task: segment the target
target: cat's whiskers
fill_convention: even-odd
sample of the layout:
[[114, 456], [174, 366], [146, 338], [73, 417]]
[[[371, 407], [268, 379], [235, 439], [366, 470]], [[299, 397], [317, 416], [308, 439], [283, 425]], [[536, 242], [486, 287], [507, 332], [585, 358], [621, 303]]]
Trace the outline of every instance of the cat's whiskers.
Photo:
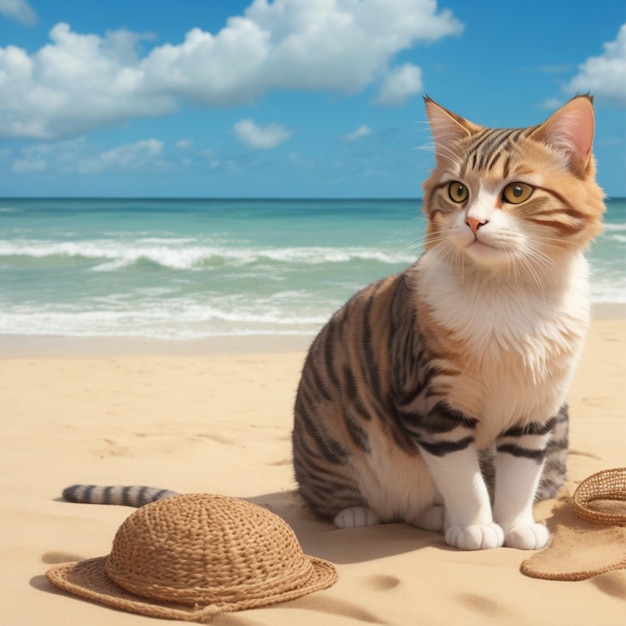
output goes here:
[[549, 271], [552, 275], [558, 278], [562, 269], [556, 261], [554, 257], [541, 250], [541, 249], [535, 246], [528, 246], [525, 250], [525, 255], [531, 259], [537, 262], [536, 264], [542, 271], [547, 272]]
[[433, 247], [437, 246], [445, 242], [449, 243], [449, 237], [443, 234], [435, 236], [424, 234], [421, 238], [402, 250], [401, 254], [416, 252], [422, 253], [426, 251], [426, 246], [429, 245]]
[[565, 247], [567, 247], [566, 254], [569, 254], [570, 250], [574, 252], [578, 251], [580, 247], [579, 243], [563, 239], [544, 237], [538, 239], [542, 247], [549, 249], [550, 252], [554, 252], [559, 251], [563, 252]]
[[[529, 246], [524, 250], [524, 254], [520, 256], [520, 263], [533, 279], [535, 284], [542, 293], [545, 299], [545, 291], [548, 286], [553, 287], [560, 282], [560, 278], [563, 274], [564, 270], [563, 266], [557, 262], [554, 256], [547, 253], [543, 250], [536, 246]], [[553, 244], [548, 244], [542, 239], [542, 247], [558, 248]], [[561, 243], [560, 240], [552, 240]]]
[[408, 255], [421, 254], [425, 249], [425, 241], [423, 237], [421, 239], [410, 244], [398, 252], [401, 256]]
[[461, 280], [464, 285], [465, 283], [465, 261], [466, 255], [456, 246], [452, 246], [454, 249], [455, 261], [458, 266], [460, 263], [461, 276]]
[[519, 279], [518, 272], [518, 267], [515, 261], [514, 256], [510, 251], [505, 249], [505, 256], [507, 267], [507, 281], [511, 281], [511, 274], [513, 274], [513, 284], [517, 284]]
[[542, 260], [540, 256], [534, 254], [534, 251], [527, 251], [527, 253], [518, 258], [518, 263], [526, 272], [529, 275], [544, 301], [546, 298], [545, 287], [540, 275], [532, 261], [536, 259], [538, 260]]

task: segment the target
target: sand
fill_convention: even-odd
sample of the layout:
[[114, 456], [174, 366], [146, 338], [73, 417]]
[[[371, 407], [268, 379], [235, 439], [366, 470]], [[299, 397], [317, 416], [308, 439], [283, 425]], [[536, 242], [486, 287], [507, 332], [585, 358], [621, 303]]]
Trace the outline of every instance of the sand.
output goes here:
[[[20, 340], [0, 339], [0, 398], [3, 449], [0, 464], [0, 624], [8, 626], [54, 624], [81, 626], [155, 624], [155, 619], [117, 611], [66, 594], [48, 585], [43, 573], [52, 564], [108, 554], [116, 529], [133, 510], [118, 506], [74, 505], [59, 500], [62, 487], [77, 482], [108, 484], [147, 484], [187, 492], [209, 492], [247, 498], [276, 512], [292, 525], [306, 553], [329, 559], [339, 567], [340, 581], [332, 588], [279, 606], [219, 616], [215, 625], [347, 625], [360, 623], [405, 625], [566, 624], [614, 625], [626, 616], [626, 569], [578, 582], [545, 581], [526, 577], [518, 569], [528, 553], [506, 548], [466, 553], [446, 547], [441, 535], [398, 524], [342, 531], [309, 515], [295, 496], [290, 455], [291, 410], [306, 342], [300, 341], [179, 344], [53, 340]], [[570, 493], [583, 478], [602, 469], [626, 465], [626, 319], [595, 320], [571, 392]], [[538, 518], [549, 519], [555, 500], [537, 506]]]

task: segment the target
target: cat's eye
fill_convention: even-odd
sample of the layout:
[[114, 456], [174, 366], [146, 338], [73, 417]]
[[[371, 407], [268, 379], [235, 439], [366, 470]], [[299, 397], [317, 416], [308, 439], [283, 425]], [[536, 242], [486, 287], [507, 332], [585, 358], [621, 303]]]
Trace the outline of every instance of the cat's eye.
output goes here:
[[451, 200], [456, 203], [462, 203], [467, 200], [469, 195], [469, 190], [462, 182], [454, 181], [448, 184], [448, 194]]
[[532, 195], [534, 188], [529, 184], [518, 182], [507, 184], [503, 191], [502, 197], [505, 202], [513, 204], [518, 204], [524, 202]]

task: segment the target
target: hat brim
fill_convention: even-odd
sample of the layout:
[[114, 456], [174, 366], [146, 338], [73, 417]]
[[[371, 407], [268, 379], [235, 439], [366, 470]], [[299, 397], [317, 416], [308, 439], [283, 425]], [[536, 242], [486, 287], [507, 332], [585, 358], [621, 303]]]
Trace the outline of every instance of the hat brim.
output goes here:
[[158, 618], [203, 622], [209, 620], [218, 613], [229, 612], [262, 607], [295, 599], [329, 587], [337, 581], [338, 574], [333, 564], [322, 559], [307, 556], [312, 565], [310, 577], [296, 588], [288, 591], [263, 597], [246, 599], [236, 602], [215, 603], [201, 608], [168, 602], [163, 602], [135, 595], [116, 584], [105, 572], [105, 563], [108, 557], [101, 557], [78, 562], [57, 565], [46, 571], [46, 577], [50, 583], [56, 587], [73, 594], [117, 609]]

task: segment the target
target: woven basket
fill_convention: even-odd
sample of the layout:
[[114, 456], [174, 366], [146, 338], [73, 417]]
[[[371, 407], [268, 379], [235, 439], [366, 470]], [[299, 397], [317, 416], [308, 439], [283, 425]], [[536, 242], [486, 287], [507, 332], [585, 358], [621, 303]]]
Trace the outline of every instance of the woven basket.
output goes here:
[[[616, 468], [602, 471], [592, 475], [580, 483], [573, 496], [573, 504], [575, 513], [580, 517], [595, 524], [626, 526], [626, 468]], [[600, 501], [610, 501], [614, 503], [624, 503], [619, 512], [602, 510], [596, 505]]]

